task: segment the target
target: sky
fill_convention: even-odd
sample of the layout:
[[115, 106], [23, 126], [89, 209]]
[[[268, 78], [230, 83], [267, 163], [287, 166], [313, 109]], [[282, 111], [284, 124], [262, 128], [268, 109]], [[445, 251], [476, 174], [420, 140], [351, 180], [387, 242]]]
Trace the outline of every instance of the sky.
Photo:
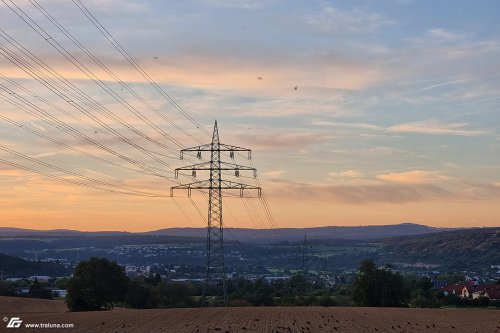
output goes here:
[[[78, 0], [5, 0], [0, 5], [0, 226], [21, 228], [143, 231], [174, 227], [206, 227], [207, 198], [195, 193], [191, 199], [181, 190], [170, 199], [170, 186], [194, 181], [183, 174], [176, 181], [173, 169], [198, 162], [195, 155], [179, 160], [178, 150], [208, 142], [216, 118], [223, 143], [253, 149], [251, 162], [238, 154], [235, 163], [255, 166], [266, 199], [233, 197], [230, 192], [223, 198], [225, 227], [309, 227], [333, 225], [377, 225], [410, 222], [439, 227], [500, 226], [500, 22], [499, 1], [414, 1], [410, 0], [352, 1], [217, 0], [177, 1], [81, 0], [83, 4], [149, 76], [143, 76], [109, 41], [80, 10]], [[252, 175], [242, 171], [242, 177], [226, 174], [227, 179], [256, 185]], [[147, 77], [160, 85], [162, 93], [155, 89]], [[198, 181], [208, 177], [207, 173], [197, 172]], [[272, 218], [265, 212], [264, 201], [272, 211]]]

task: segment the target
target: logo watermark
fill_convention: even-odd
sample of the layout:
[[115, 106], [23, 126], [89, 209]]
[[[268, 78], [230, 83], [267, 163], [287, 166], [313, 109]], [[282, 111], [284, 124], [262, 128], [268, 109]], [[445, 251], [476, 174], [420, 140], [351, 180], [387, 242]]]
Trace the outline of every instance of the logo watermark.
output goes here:
[[[27, 328], [60, 329], [74, 328], [74, 324], [70, 323], [24, 323], [23, 327]], [[23, 323], [23, 320], [19, 317], [13, 317], [9, 318], [4, 316], [3, 321], [7, 323], [6, 328], [20, 328]]]
[[[21, 317], [12, 317], [8, 323], [6, 327], [9, 328], [19, 328], [21, 326], [22, 322], [23, 321], [19, 318]], [[5, 321], [5, 318], [4, 319]]]

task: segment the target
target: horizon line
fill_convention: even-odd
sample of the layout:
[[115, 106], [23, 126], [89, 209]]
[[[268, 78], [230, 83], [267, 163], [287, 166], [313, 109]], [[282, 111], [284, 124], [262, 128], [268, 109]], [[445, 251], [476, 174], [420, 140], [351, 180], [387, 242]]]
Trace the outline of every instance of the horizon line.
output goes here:
[[[500, 226], [489, 226], [485, 225], [481, 226], [459, 227], [441, 227], [417, 223], [407, 222], [401, 222], [403, 223], [391, 224], [378, 224], [356, 225], [335, 225], [321, 226], [299, 227], [262, 228], [240, 227], [226, 227], [223, 229], [255, 230], [259, 230], [263, 231], [268, 230], [274, 230], [293, 229], [297, 230], [308, 229], [316, 229], [336, 227], [350, 228], [365, 227], [374, 227], [393, 226], [410, 225], [426, 227], [436, 229], [467, 229], [490, 228], [500, 228]], [[129, 233], [138, 234], [155, 232], [164, 230], [179, 229], [206, 229], [206, 227], [181, 226], [157, 229], [153, 230], [139, 231], [115, 230], [89, 230], [67, 229], [36, 229], [16, 227], [6, 226], [1, 226], [0, 230], [8, 229], [12, 229], [30, 231], [63, 231], [89, 233], [97, 232], [108, 233], [116, 232], [117, 233]]]

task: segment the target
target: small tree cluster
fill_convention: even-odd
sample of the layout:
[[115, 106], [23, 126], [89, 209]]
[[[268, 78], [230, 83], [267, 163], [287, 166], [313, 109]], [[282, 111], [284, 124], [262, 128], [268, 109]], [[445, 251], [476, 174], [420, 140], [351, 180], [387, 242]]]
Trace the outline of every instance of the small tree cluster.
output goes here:
[[124, 269], [115, 262], [111, 262], [106, 259], [93, 257], [88, 260], [81, 261], [76, 268], [73, 277], [67, 281], [68, 294], [66, 300], [70, 311], [92, 311], [111, 308], [116, 304], [136, 308], [177, 307], [195, 306], [193, 295], [200, 293], [195, 287], [186, 284], [166, 283], [161, 281], [161, 277], [157, 274], [150, 277], [133, 279], [128, 278], [125, 274]]
[[73, 276], [67, 283], [68, 290], [67, 301], [68, 306], [71, 311], [84, 311], [99, 310], [105, 308], [111, 308], [114, 303], [124, 300], [129, 282], [123, 268], [115, 262], [111, 262], [103, 258], [92, 257], [89, 260], [81, 261], [76, 268]]
[[360, 265], [359, 273], [353, 285], [353, 301], [359, 306], [368, 306], [375, 307], [379, 306], [390, 307], [401, 306], [404, 304], [406, 296], [402, 276], [398, 273], [393, 272], [389, 267], [377, 268], [374, 262], [370, 260], [363, 260]]

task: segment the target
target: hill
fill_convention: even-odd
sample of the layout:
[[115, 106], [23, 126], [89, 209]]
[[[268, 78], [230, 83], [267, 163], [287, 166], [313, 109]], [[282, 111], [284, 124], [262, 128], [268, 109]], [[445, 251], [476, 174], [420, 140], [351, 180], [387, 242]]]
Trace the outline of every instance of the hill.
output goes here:
[[113, 231], [109, 231], [87, 232], [74, 230], [62, 229], [42, 230], [28, 229], [18, 228], [4, 227], [0, 227], [0, 236], [5, 237], [12, 237], [35, 236], [50, 236], [54, 237], [77, 236], [87, 235], [100, 236], [107, 236], [126, 235], [131, 234], [127, 232]]
[[475, 267], [489, 267], [492, 265], [500, 265], [500, 228], [479, 228], [475, 229], [468, 229], [458, 230], [429, 234], [387, 238], [382, 241], [383, 247], [379, 256], [383, 256], [397, 260], [399, 259], [407, 261], [431, 263], [442, 265], [451, 269], [456, 269], [460, 270], [464, 268], [472, 269]]
[[36, 261], [28, 261], [21, 258], [16, 257], [3, 254], [0, 253], [0, 270], [2, 270], [5, 278], [12, 277], [27, 277], [35, 275], [45, 275], [54, 277], [68, 275], [72, 270], [60, 265], [61, 264]]
[[[325, 240], [330, 239], [364, 240], [377, 239], [389, 237], [426, 234], [450, 230], [446, 228], [438, 228], [422, 225], [410, 223], [404, 223], [395, 225], [344, 226], [334, 226], [307, 228], [290, 228], [268, 229], [224, 228], [235, 238], [246, 242], [265, 241], [301, 241], [307, 233], [307, 239]], [[203, 233], [205, 229], [199, 228], [170, 228], [149, 232], [146, 234], [191, 237], [196, 237]]]
[[[319, 270], [326, 265], [339, 272], [356, 268], [361, 260], [368, 258], [375, 260], [381, 264], [388, 263], [399, 264], [411, 271], [417, 270], [420, 262], [428, 266], [439, 265], [438, 271], [464, 271], [489, 272], [492, 265], [500, 265], [499, 228], [485, 228], [449, 230], [411, 224], [403, 224], [390, 226], [331, 227], [300, 229], [281, 229], [277, 231], [277, 237], [262, 234], [263, 230], [228, 228], [226, 242], [226, 264], [233, 269], [255, 273], [262, 273], [268, 268], [297, 270], [301, 267], [302, 250], [304, 233], [307, 233], [308, 247], [306, 253], [309, 268]], [[31, 259], [38, 258], [50, 258], [61, 259], [73, 262], [92, 256], [103, 257], [123, 263], [146, 265], [153, 263], [164, 265], [188, 265], [192, 267], [203, 267], [205, 262], [205, 246], [204, 229], [169, 229], [146, 233], [121, 233], [104, 235], [93, 233], [78, 232], [73, 235], [58, 236], [39, 234], [32, 234], [16, 237], [0, 236], [0, 253]], [[53, 273], [41, 273], [33, 261], [23, 261], [14, 272], [2, 268], [12, 276], [53, 275]], [[46, 272], [50, 268], [44, 266], [42, 271]]]
[[[333, 239], [361, 240], [378, 239], [389, 237], [425, 234], [451, 230], [447, 228], [438, 228], [422, 225], [410, 223], [401, 223], [403, 224], [391, 225], [347, 226], [335, 226], [304, 228], [253, 229], [247, 228], [225, 228], [226, 232], [234, 238], [242, 242], [299, 241], [303, 239], [305, 234], [307, 234], [308, 239], [318, 239], [322, 240]], [[0, 237], [67, 237], [76, 236], [80, 237], [85, 236], [91, 237], [108, 236], [119, 236], [131, 239], [137, 236], [163, 236], [187, 238], [195, 239], [204, 238], [206, 234], [206, 228], [171, 228], [141, 233], [134, 233], [113, 231], [91, 232], [87, 232], [61, 229], [53, 230], [37, 230], [0, 227]]]

